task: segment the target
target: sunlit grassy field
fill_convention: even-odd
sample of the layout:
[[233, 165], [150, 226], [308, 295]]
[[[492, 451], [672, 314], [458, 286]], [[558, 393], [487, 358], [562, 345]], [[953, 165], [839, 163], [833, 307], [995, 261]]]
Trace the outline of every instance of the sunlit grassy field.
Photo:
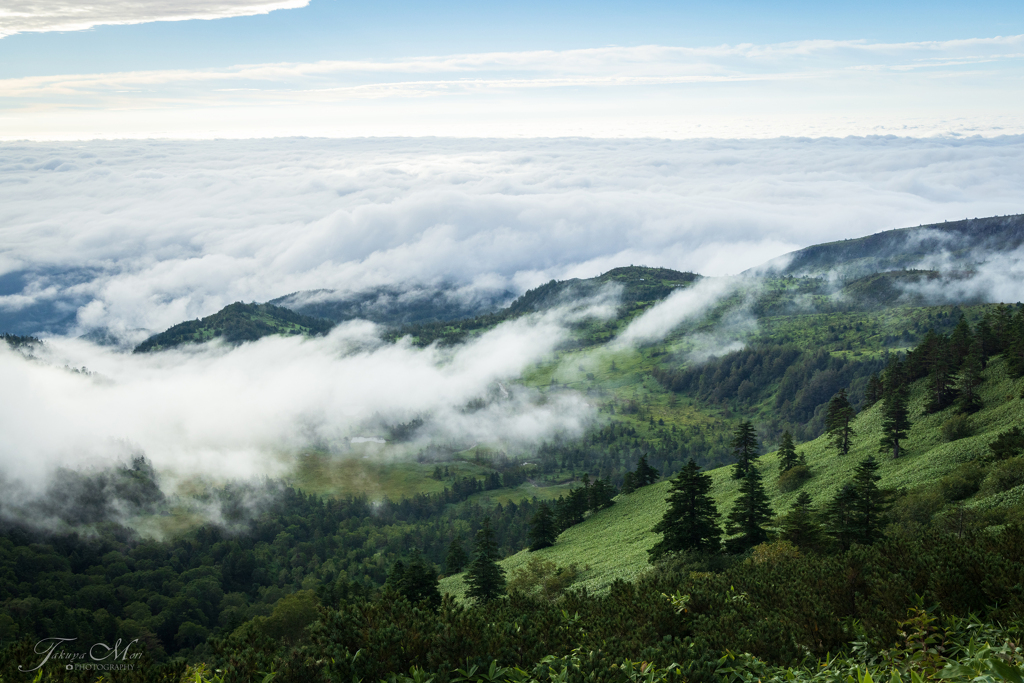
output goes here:
[[[1003, 430], [1024, 424], [1024, 401], [1020, 397], [1024, 381], [1009, 379], [1002, 359], [994, 359], [987, 370], [982, 392], [985, 408], [972, 417], [975, 435], [952, 442], [943, 441], [940, 426], [952, 414], [951, 410], [924, 416], [926, 386], [920, 381], [914, 388], [911, 404], [913, 427], [905, 446], [907, 454], [896, 461], [878, 452], [882, 418], [879, 405], [860, 413], [854, 425], [858, 435], [852, 452], [840, 458], [823, 437], [796, 447], [805, 456], [813, 476], [798, 490], [785, 493], [778, 490], [778, 455], [772, 452], [759, 458], [759, 466], [775, 513], [786, 513], [801, 490], [810, 494], [816, 507], [826, 505], [852, 476], [858, 462], [868, 455], [877, 456], [882, 487], [911, 489], [937, 481], [963, 463], [986, 456], [989, 443]], [[536, 555], [564, 567], [576, 562], [582, 570], [577, 585], [601, 593], [616, 579], [631, 580], [649, 568], [647, 551], [660, 537], [650, 531], [665, 513], [670, 482], [663, 481], [628, 495], [619, 495], [614, 506], [591, 515], [584, 522], [561, 533], [555, 545], [532, 554], [526, 550], [500, 561], [509, 577]], [[728, 514], [738, 495], [739, 482], [733, 479], [731, 466], [709, 471], [713, 481], [712, 494], [722, 515]], [[1024, 486], [990, 496], [969, 501], [968, 505], [980, 507], [1016, 504], [1024, 497]], [[441, 591], [464, 598], [465, 588], [462, 574], [441, 579]]]

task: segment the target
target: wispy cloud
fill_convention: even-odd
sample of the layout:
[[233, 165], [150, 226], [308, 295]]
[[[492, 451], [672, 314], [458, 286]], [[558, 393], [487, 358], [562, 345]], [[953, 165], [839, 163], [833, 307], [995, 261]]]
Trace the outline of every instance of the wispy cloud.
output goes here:
[[689, 47], [655, 45], [441, 55], [394, 59], [243, 64], [230, 67], [30, 76], [0, 80], [0, 128], [8, 139], [60, 137], [251, 137], [304, 134], [321, 135], [590, 136], [747, 137], [889, 133], [999, 134], [1024, 132], [1024, 102], [1017, 86], [1024, 67], [1024, 35], [936, 42], [881, 43], [824, 40]]
[[137, 24], [158, 21], [176, 21], [196, 19], [214, 19], [261, 14], [280, 9], [293, 9], [307, 6], [310, 0], [147, 0], [143, 2], [127, 0], [92, 0], [85, 2], [70, 0], [6, 0], [0, 8], [0, 38], [24, 32], [75, 31], [88, 29], [98, 25]]

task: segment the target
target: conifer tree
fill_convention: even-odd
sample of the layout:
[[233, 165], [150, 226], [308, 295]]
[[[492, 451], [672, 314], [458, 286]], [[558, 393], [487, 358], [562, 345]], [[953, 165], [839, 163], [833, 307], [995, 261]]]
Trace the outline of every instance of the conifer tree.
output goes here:
[[454, 538], [449, 545], [445, 562], [445, 570], [447, 574], [454, 574], [460, 572], [467, 563], [468, 558], [463, 547], [461, 538]]
[[613, 485], [608, 481], [599, 478], [595, 480], [593, 484], [587, 489], [587, 501], [589, 510], [595, 511], [609, 507], [614, 504], [614, 498], [617, 492]]
[[467, 595], [481, 602], [487, 602], [496, 598], [505, 593], [506, 582], [504, 569], [497, 564], [498, 551], [491, 525], [490, 517], [484, 517], [481, 527], [476, 536], [475, 556], [466, 574], [465, 581], [467, 585]]
[[739, 535], [726, 541], [726, 550], [731, 553], [738, 554], [764, 542], [769, 538], [764, 527], [772, 517], [772, 511], [758, 471], [755, 465], [751, 463], [740, 485], [740, 495], [727, 518], [726, 533]]
[[536, 551], [553, 545], [558, 535], [553, 511], [547, 503], [541, 502], [529, 523], [530, 527], [529, 536], [531, 543], [529, 550]]
[[648, 464], [646, 454], [643, 454], [640, 458], [634, 473], [634, 481], [637, 488], [649, 485], [657, 482], [660, 476], [660, 472]]
[[872, 373], [869, 379], [865, 390], [864, 405], [865, 408], [872, 406], [883, 398], [883, 384], [877, 373]]
[[933, 331], [928, 331], [932, 338], [919, 346], [918, 352], [925, 352], [924, 362], [929, 371], [928, 380], [930, 391], [930, 399], [925, 409], [929, 412], [938, 412], [949, 406], [955, 397], [953, 389], [953, 373], [954, 365], [949, 341], [943, 336], [935, 335]]
[[841, 390], [833, 396], [828, 405], [825, 422], [825, 428], [828, 435], [830, 445], [838, 451], [839, 455], [844, 456], [848, 454], [852, 446], [852, 439], [856, 434], [852, 427], [852, 422], [855, 416], [856, 412], [848, 400], [845, 388]]
[[908, 437], [910, 426], [909, 411], [908, 407], [909, 393], [907, 386], [902, 384], [889, 391], [884, 399], [883, 408], [882, 436], [879, 443], [879, 453], [890, 453], [893, 459], [901, 458], [901, 442]]
[[853, 541], [854, 534], [853, 523], [853, 506], [857, 495], [852, 483], [846, 483], [840, 489], [833, 500], [829, 503], [824, 512], [827, 533], [835, 539], [842, 548], [847, 549]]
[[871, 455], [860, 462], [851, 481], [845, 484], [829, 506], [826, 512], [829, 533], [845, 548], [854, 543], [865, 545], [871, 544], [880, 537], [888, 504], [885, 493], [878, 488], [877, 483], [881, 478], [877, 473], [878, 464]]
[[853, 541], [865, 545], [873, 543], [880, 535], [884, 516], [887, 506], [884, 493], [878, 488], [877, 483], [881, 478], [877, 473], [878, 465], [873, 456], [868, 455], [858, 465], [852, 482], [856, 496], [852, 508], [853, 516], [852, 521]]
[[631, 471], [627, 471], [624, 476], [621, 491], [624, 494], [628, 494], [634, 492], [637, 488], [635, 478], [635, 474]]
[[748, 470], [752, 468], [753, 462], [758, 456], [757, 435], [750, 421], [742, 421], [735, 430], [733, 439], [730, 444], [737, 461], [733, 474], [733, 479], [741, 479], [745, 477]]
[[957, 391], [956, 405], [959, 411], [968, 414], [976, 412], [982, 408], [982, 401], [978, 392], [982, 381], [983, 360], [981, 343], [975, 340], [971, 345], [970, 349], [963, 361], [957, 374], [954, 379], [954, 385]]
[[418, 551], [414, 551], [408, 565], [406, 565], [397, 586], [400, 593], [413, 603], [425, 601], [433, 607], [438, 607], [442, 601], [438, 586], [438, 580], [436, 568], [423, 560]]
[[997, 460], [1012, 458], [1024, 453], [1024, 430], [1019, 426], [1015, 426], [999, 434], [995, 440], [989, 443], [989, 448], [991, 452], [991, 458]]
[[788, 429], [782, 435], [778, 452], [780, 460], [780, 472], [785, 472], [791, 469], [799, 463], [799, 460], [792, 437]]
[[801, 492], [797, 497], [789, 513], [781, 519], [782, 531], [779, 538], [790, 542], [802, 549], [815, 551], [821, 549], [823, 543], [821, 526], [815, 521], [815, 511], [811, 505], [812, 500], [808, 492]]
[[967, 357], [975, 340], [968, 323], [962, 314], [956, 327], [950, 335], [949, 342], [950, 352], [954, 367], [959, 367]]
[[672, 481], [668, 498], [669, 507], [662, 519], [653, 529], [653, 533], [662, 533], [664, 538], [648, 551], [652, 561], [668, 552], [692, 550], [710, 553], [718, 552], [721, 544], [721, 530], [718, 524], [719, 514], [714, 502], [709, 493], [712, 479], [701, 471], [691, 458]]

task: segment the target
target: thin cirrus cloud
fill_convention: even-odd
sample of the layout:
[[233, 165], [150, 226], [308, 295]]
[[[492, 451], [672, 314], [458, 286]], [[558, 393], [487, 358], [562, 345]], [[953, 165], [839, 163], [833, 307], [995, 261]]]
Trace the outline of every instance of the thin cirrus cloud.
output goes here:
[[253, 64], [230, 67], [33, 76], [0, 80], [0, 129], [6, 139], [76, 139], [104, 137], [256, 137], [298, 135], [341, 137], [372, 135], [664, 137], [769, 137], [782, 135], [947, 134], [1000, 134], [1024, 132], [1024, 102], [1018, 85], [1024, 64], [1024, 35], [943, 41], [888, 43], [825, 40], [690, 47], [655, 45], [461, 54], [392, 59]]
[[99, 25], [114, 25], [137, 24], [158, 21], [178, 21], [196, 19], [217, 19], [267, 13], [275, 10], [300, 8], [308, 5], [308, 0], [150, 0], [144, 2], [121, 0], [92, 0], [88, 3], [63, 0], [8, 0], [0, 9], [0, 38], [18, 33], [85, 30]]

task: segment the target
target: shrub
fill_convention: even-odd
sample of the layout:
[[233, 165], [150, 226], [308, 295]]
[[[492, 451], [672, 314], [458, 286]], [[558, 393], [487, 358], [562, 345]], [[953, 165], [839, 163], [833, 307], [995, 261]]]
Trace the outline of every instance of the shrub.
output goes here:
[[958, 414], [950, 417], [943, 422], [941, 428], [942, 435], [947, 441], [951, 442], [973, 435], [973, 424], [969, 416], [964, 414]]
[[804, 465], [796, 465], [780, 475], [777, 484], [779, 490], [783, 492], [791, 492], [801, 487], [812, 475], [808, 466]]
[[947, 501], [957, 501], [966, 499], [977, 493], [986, 474], [985, 470], [979, 467], [977, 463], [966, 463], [941, 479], [937, 485], [939, 491]]
[[981, 495], [986, 496], [1011, 489], [1024, 483], [1024, 458], [1014, 458], [997, 464], [992, 467], [981, 486]]

